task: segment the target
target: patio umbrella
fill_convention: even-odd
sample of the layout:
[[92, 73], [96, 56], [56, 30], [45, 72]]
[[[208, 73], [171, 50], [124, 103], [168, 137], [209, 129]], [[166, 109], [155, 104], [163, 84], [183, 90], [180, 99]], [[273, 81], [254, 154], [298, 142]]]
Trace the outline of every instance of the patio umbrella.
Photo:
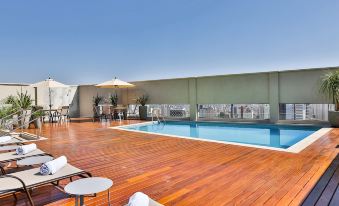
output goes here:
[[101, 88], [112, 88], [116, 89], [121, 88], [128, 88], [136, 86], [134, 85], [129, 83], [116, 78], [116, 76], [114, 79], [104, 82], [100, 84], [95, 85], [96, 87]]
[[133, 87], [134, 85], [129, 83], [116, 78], [116, 76], [114, 79], [104, 82], [100, 84], [95, 85], [96, 87], [103, 88], [126, 88]]
[[32, 84], [30, 86], [34, 87], [38, 87], [47, 88], [49, 89], [49, 108], [51, 112], [52, 103], [51, 94], [51, 88], [58, 88], [69, 87], [66, 85], [61, 83], [54, 80], [49, 77], [49, 78], [43, 81]]

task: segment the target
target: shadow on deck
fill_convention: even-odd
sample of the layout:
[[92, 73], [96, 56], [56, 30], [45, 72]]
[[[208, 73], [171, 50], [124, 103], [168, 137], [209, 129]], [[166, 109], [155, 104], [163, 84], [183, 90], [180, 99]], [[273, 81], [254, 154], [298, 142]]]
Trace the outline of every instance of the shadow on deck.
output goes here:
[[336, 158], [335, 158], [317, 183], [309, 194], [304, 201], [302, 205], [302, 206], [321, 205], [328, 205], [332, 206], [339, 205], [339, 186], [338, 188], [339, 182], [339, 154], [337, 154]]

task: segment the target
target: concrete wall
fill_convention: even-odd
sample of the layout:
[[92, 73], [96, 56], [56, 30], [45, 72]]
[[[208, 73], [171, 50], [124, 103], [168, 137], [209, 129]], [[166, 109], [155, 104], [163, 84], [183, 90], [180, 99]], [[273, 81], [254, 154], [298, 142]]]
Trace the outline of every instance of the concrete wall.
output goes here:
[[[70, 107], [70, 116], [73, 117], [78, 117], [80, 114], [79, 101], [79, 97], [78, 86], [68, 86], [70, 87], [62, 88], [51, 88], [51, 102], [52, 108], [56, 109], [60, 107], [61, 106], [65, 106], [69, 105]], [[37, 104], [44, 107], [44, 109], [49, 109], [49, 92], [48, 88], [37, 88]]]
[[189, 79], [174, 79], [172, 80], [159, 80], [155, 81], [133, 82], [136, 86], [133, 88], [126, 89], [128, 90], [128, 104], [135, 103], [136, 98], [146, 93], [149, 97], [149, 104], [188, 104], [189, 102], [189, 90], [188, 92], [189, 84]]
[[[149, 104], [190, 104], [191, 117], [194, 121], [197, 111], [196, 104], [228, 104], [232, 103], [236, 104], [259, 103], [263, 103], [270, 104], [272, 122], [276, 122], [279, 117], [279, 103], [332, 103], [325, 96], [319, 93], [319, 87], [322, 78], [327, 72], [339, 69], [339, 67], [333, 68], [326, 68], [272, 72], [214, 76], [172, 79], [131, 82], [137, 87], [127, 89], [119, 90], [119, 97], [122, 104], [135, 104], [136, 98], [145, 93], [150, 97]], [[101, 89], [86, 85], [88, 86], [80, 86], [80, 116], [92, 116], [92, 97], [98, 93], [105, 95], [109, 94], [113, 90]]]
[[[92, 105], [92, 98], [98, 94], [108, 99], [110, 94], [117, 92], [119, 99], [119, 104], [135, 104], [136, 98], [146, 93], [150, 97], [149, 104], [190, 104], [190, 115], [193, 120], [196, 118], [197, 109], [196, 104], [238, 104], [261, 103], [270, 104], [270, 112], [272, 122], [277, 122], [279, 115], [279, 103], [311, 103], [315, 104], [324, 103], [331, 103], [324, 94], [319, 93], [319, 88], [323, 75], [330, 71], [338, 70], [339, 66], [334, 68], [326, 68], [272, 72], [255, 73], [245, 74], [198, 77], [175, 79], [156, 80], [131, 82], [137, 86], [127, 89], [103, 89], [97, 88], [93, 85], [88, 85], [74, 86], [67, 88], [53, 89], [52, 96], [54, 107], [70, 104], [72, 116], [89, 117], [93, 116]], [[4, 98], [11, 94], [15, 95], [17, 91], [23, 90], [34, 96], [34, 88], [26, 86], [8, 85], [0, 85], [0, 99]], [[48, 106], [48, 90], [38, 89], [38, 104]]]
[[123, 92], [127, 92], [126, 89], [106, 89], [98, 88], [93, 85], [82, 85], [78, 87], [79, 93], [80, 100], [79, 98], [80, 117], [92, 117], [93, 115], [93, 106], [92, 108], [93, 102], [93, 97], [97, 95], [104, 97], [108, 102], [110, 95], [116, 92], [118, 95], [118, 104], [127, 104], [127, 100], [125, 99], [126, 100], [122, 99], [127, 96], [123, 96]]
[[27, 85], [11, 84], [0, 84], [0, 101], [5, 99], [6, 98], [10, 95], [16, 96], [18, 94], [16, 93], [21, 93], [21, 92], [25, 93], [27, 91], [28, 94], [31, 95], [32, 99], [35, 100], [35, 89]]
[[279, 99], [281, 103], [330, 103], [326, 96], [320, 93], [319, 90], [322, 78], [324, 74], [335, 69], [313, 69], [315, 70], [301, 71], [288, 71], [279, 73]]
[[[0, 84], [0, 100], [4, 99], [10, 95], [16, 96], [18, 92], [23, 92], [23, 93], [27, 92], [31, 96], [34, 101], [33, 104], [36, 104], [44, 107], [44, 109], [49, 109], [49, 93], [48, 89], [44, 88], [37, 88], [35, 91], [35, 88], [26, 85], [12, 84]], [[66, 88], [55, 88], [51, 89], [52, 108], [57, 108], [61, 106], [70, 105], [70, 117], [76, 117], [80, 116], [79, 97], [78, 86], [71, 86]], [[37, 102], [35, 103], [35, 99]]]
[[268, 86], [269, 78], [268, 73], [261, 73], [259, 74], [231, 75], [208, 77], [203, 77], [197, 78], [197, 104], [215, 104], [232, 103], [236, 104], [255, 103], [269, 103], [268, 90]]

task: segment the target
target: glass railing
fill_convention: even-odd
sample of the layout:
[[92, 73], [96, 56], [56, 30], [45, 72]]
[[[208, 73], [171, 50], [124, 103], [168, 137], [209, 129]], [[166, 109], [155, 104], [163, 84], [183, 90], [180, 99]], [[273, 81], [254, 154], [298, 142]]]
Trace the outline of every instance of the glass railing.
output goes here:
[[265, 120], [270, 118], [269, 109], [269, 104], [202, 104], [198, 105], [198, 118], [201, 119], [221, 120], [234, 119], [246, 119], [261, 120]]
[[[147, 116], [150, 117], [152, 116], [151, 110], [156, 109], [160, 110], [160, 115], [165, 118], [171, 118], [175, 119], [188, 118], [190, 117], [190, 105], [186, 104], [148, 104], [147, 107]], [[128, 117], [138, 117], [139, 115], [139, 105], [134, 104], [130, 104], [129, 106], [128, 104]]]
[[328, 119], [328, 111], [334, 110], [334, 105], [332, 104], [287, 104], [281, 103], [279, 106], [279, 119], [282, 120], [314, 120], [327, 121]]

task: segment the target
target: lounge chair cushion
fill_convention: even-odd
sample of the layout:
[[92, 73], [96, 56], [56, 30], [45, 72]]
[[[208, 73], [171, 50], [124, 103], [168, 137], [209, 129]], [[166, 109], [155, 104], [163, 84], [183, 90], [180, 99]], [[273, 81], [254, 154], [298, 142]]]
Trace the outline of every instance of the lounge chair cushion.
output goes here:
[[[23, 171], [10, 174], [11, 175], [20, 178], [25, 184], [27, 188], [31, 188], [38, 185], [42, 185], [44, 183], [50, 183], [59, 179], [63, 179], [77, 174], [83, 172], [83, 170], [81, 170], [69, 164], [66, 165], [66, 166], [61, 169], [56, 173], [53, 175], [48, 175], [44, 176], [40, 174], [39, 169], [41, 168], [35, 168]], [[0, 194], [4, 194], [8, 191], [17, 189], [22, 188], [22, 184], [16, 179], [7, 177], [3, 178], [0, 178]]]
[[12, 137], [7, 135], [5, 136], [0, 136], [0, 143], [5, 143], [11, 140], [12, 138]]
[[0, 145], [14, 144], [18, 144], [23, 142], [24, 141], [20, 138], [14, 137], [10, 140], [2, 143], [0, 143]]
[[41, 150], [37, 149], [33, 151], [24, 155], [17, 155], [15, 151], [11, 152], [4, 153], [0, 153], [0, 162], [6, 162], [16, 160], [21, 158], [28, 157], [32, 156], [45, 154], [46, 153]]

